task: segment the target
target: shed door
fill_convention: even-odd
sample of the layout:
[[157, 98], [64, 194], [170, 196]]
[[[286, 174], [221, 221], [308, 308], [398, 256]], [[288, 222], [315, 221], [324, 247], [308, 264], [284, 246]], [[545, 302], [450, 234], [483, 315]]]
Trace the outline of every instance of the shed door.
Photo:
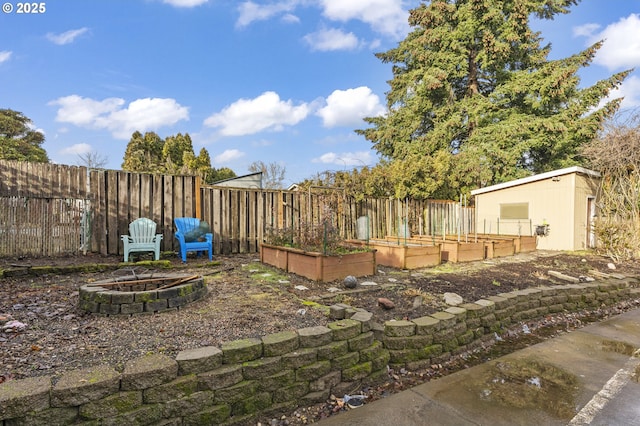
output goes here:
[[595, 224], [596, 212], [596, 208], [595, 197], [587, 197], [587, 231], [586, 235], [587, 239], [586, 244], [587, 248], [596, 248]]

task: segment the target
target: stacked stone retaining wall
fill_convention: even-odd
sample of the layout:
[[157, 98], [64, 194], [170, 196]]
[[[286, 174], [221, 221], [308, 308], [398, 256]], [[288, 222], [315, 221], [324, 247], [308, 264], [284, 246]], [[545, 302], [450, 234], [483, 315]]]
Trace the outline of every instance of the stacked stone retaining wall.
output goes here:
[[331, 306], [332, 322], [326, 325], [268, 335], [262, 338], [237, 340], [215, 347], [204, 347], [180, 352], [175, 358], [156, 354], [130, 360], [121, 372], [106, 365], [67, 372], [56, 380], [49, 376], [6, 381], [0, 385], [0, 424], [4, 426], [27, 425], [199, 425], [232, 424], [246, 422], [261, 413], [291, 411], [297, 407], [327, 400], [331, 394], [340, 395], [352, 391], [365, 382], [374, 381], [386, 375], [388, 365], [413, 369], [448, 360], [451, 356], [473, 348], [494, 338], [494, 334], [508, 327], [553, 313], [594, 308], [640, 297], [636, 279], [626, 278], [598, 282], [542, 287], [506, 293], [465, 304], [410, 321], [389, 321], [382, 325], [373, 323], [371, 313], [341, 305]]
[[453, 306], [429, 316], [418, 318], [411, 321], [389, 321], [385, 323], [381, 338], [390, 354], [390, 365], [395, 368], [403, 368], [414, 370], [447, 361], [453, 356], [476, 348], [495, 339], [496, 334], [510, 327], [543, 318], [549, 314], [594, 309], [604, 306], [610, 306], [627, 299], [635, 299], [640, 297], [640, 290], [637, 286], [638, 281], [634, 278], [625, 278], [586, 283], [549, 286], [544, 286], [504, 293], [474, 302]]

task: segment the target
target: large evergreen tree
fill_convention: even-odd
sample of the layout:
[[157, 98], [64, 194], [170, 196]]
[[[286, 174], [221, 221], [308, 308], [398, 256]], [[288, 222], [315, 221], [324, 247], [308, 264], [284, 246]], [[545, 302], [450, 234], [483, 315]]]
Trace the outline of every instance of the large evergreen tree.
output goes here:
[[138, 131], [133, 133], [125, 151], [122, 167], [123, 170], [140, 172], [153, 173], [162, 172], [165, 163], [163, 155], [163, 151], [164, 141], [154, 132], [147, 132], [143, 135]]
[[44, 143], [45, 138], [42, 132], [30, 128], [31, 120], [20, 112], [15, 111], [8, 109], [0, 109], [0, 159], [11, 160], [48, 163], [49, 159], [45, 149], [40, 146]]
[[188, 133], [184, 135], [179, 132], [176, 136], [168, 136], [165, 140], [162, 152], [166, 163], [166, 168], [168, 172], [175, 173], [182, 169], [184, 165], [188, 170], [189, 163], [194, 161], [195, 158], [192, 141]]
[[414, 30], [395, 48], [376, 56], [384, 62], [393, 64], [393, 77], [387, 97], [388, 114], [384, 116], [365, 119], [372, 127], [356, 131], [364, 135], [383, 157], [390, 160], [386, 167], [394, 182], [396, 196], [453, 198], [471, 189], [578, 163], [580, 146], [594, 138], [605, 120], [618, 110], [620, 100], [614, 100], [598, 108], [599, 103], [627, 77], [628, 71], [616, 74], [587, 88], [579, 88], [578, 70], [590, 64], [601, 43], [565, 59], [549, 60], [550, 45], [542, 46], [540, 34], [530, 29], [529, 21], [532, 16], [547, 20], [560, 13], [566, 13], [578, 0], [432, 0], [410, 11], [409, 23]]
[[209, 153], [205, 148], [201, 148], [199, 155], [195, 156], [191, 138], [188, 133], [184, 134], [179, 133], [174, 136], [169, 136], [164, 140], [154, 132], [146, 132], [143, 136], [138, 130], [132, 134], [126, 149], [122, 165], [123, 170], [136, 172], [193, 175], [202, 176], [204, 183], [210, 184], [216, 181], [237, 176], [230, 168], [222, 168], [218, 169], [212, 168]]

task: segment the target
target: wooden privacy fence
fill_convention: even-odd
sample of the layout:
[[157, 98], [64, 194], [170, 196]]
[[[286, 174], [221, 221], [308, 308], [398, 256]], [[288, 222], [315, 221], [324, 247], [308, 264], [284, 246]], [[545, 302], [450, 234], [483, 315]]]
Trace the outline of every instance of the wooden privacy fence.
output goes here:
[[0, 197], [0, 256], [8, 257], [36, 255], [41, 256], [53, 256], [71, 254], [81, 251], [88, 252], [87, 240], [89, 223], [87, 214], [89, 205], [87, 200], [67, 198]]
[[0, 161], [0, 256], [30, 255], [43, 256], [90, 251], [107, 255], [122, 255], [121, 235], [128, 234], [128, 223], [140, 217], [148, 217], [158, 224], [157, 232], [165, 234], [160, 248], [164, 252], [177, 251], [173, 219], [177, 217], [197, 217], [208, 222], [214, 232], [214, 254], [255, 253], [268, 232], [288, 228], [295, 230], [329, 221], [346, 238], [358, 238], [357, 218], [366, 217], [366, 237], [381, 238], [403, 232], [425, 235], [439, 235], [443, 233], [473, 232], [474, 210], [451, 201], [382, 199], [370, 198], [359, 201], [345, 195], [340, 188], [313, 187], [304, 191], [291, 191], [202, 186], [198, 177], [134, 173], [110, 170], [89, 170], [85, 167], [5, 161]]
[[87, 169], [83, 167], [68, 166], [45, 163], [36, 163], [0, 161], [0, 256], [51, 256], [88, 251], [89, 221], [89, 197]]
[[175, 228], [173, 222], [174, 217], [200, 217], [200, 198], [199, 179], [193, 176], [179, 176], [135, 173], [110, 170], [91, 170], [90, 175], [90, 183], [92, 199], [92, 226], [91, 251], [103, 254], [122, 254], [121, 235], [128, 234], [128, 224], [139, 217], [148, 217], [157, 223], [157, 232], [165, 235], [161, 244], [161, 251], [176, 251]]

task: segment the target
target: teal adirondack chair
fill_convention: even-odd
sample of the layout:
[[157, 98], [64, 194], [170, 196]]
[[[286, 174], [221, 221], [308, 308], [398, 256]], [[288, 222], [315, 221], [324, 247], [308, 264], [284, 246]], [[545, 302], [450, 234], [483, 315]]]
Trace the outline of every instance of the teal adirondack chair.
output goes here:
[[124, 245], [124, 262], [128, 262], [129, 254], [135, 252], [153, 252], [156, 260], [160, 260], [160, 243], [163, 237], [163, 234], [156, 234], [156, 224], [153, 220], [146, 218], [139, 218], [129, 224], [129, 235], [122, 235], [121, 239]]
[[212, 251], [213, 235], [210, 231], [210, 228], [206, 221], [201, 221], [197, 218], [185, 217], [175, 218], [174, 222], [177, 229], [175, 236], [179, 243], [179, 253], [184, 264], [187, 260], [187, 252], [194, 251], [199, 255], [207, 250], [209, 259], [212, 260]]

